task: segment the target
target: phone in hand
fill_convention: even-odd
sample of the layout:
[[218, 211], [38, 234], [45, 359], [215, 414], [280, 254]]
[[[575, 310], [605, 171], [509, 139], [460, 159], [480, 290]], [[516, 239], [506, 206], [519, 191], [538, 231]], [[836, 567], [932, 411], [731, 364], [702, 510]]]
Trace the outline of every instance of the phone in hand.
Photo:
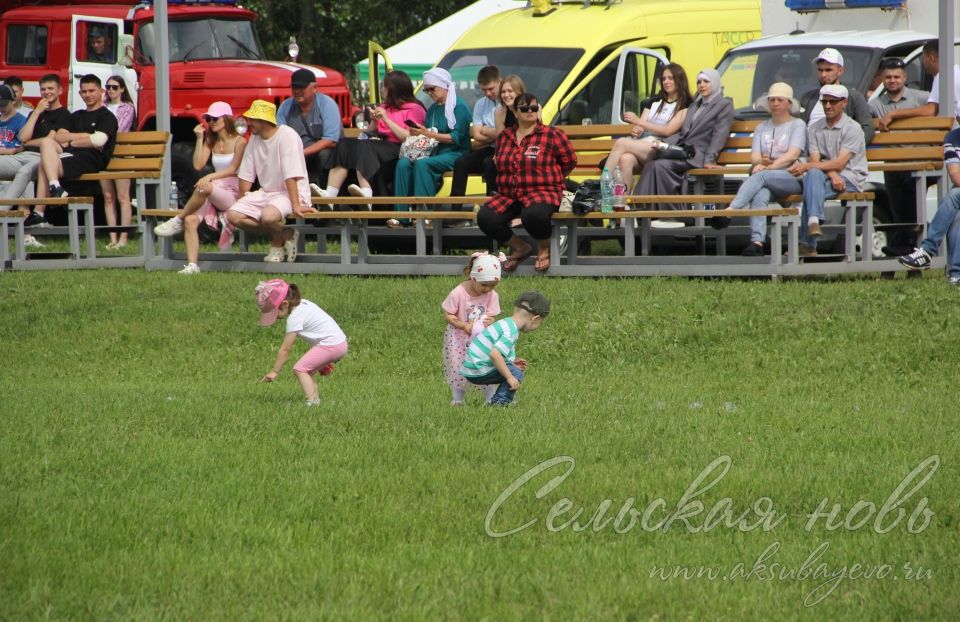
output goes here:
[[407, 119], [406, 121], [405, 119], [405, 124], [409, 127], [416, 129], [420, 129], [421, 126], [419, 125], [415, 122], [411, 120]]

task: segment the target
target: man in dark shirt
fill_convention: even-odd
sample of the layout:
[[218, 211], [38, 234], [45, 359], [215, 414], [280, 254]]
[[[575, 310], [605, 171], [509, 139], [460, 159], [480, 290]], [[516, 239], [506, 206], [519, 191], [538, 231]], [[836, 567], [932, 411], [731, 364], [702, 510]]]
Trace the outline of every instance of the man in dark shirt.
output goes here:
[[[80, 95], [87, 109], [72, 113], [67, 127], [59, 129], [52, 135], [40, 140], [41, 163], [37, 191], [38, 198], [67, 196], [59, 181], [74, 179], [84, 174], [98, 172], [105, 169], [113, 152], [118, 128], [117, 119], [103, 104], [104, 91], [100, 79], [92, 74], [86, 74], [80, 80]], [[46, 222], [43, 206], [37, 206], [26, 222], [27, 226], [41, 226]]]
[[11, 181], [0, 193], [0, 198], [14, 199], [23, 197], [31, 181], [33, 181], [40, 163], [39, 146], [40, 139], [51, 134], [69, 122], [70, 112], [60, 104], [62, 89], [59, 78], [53, 73], [40, 78], [41, 99], [28, 117], [18, 136], [24, 148], [20, 152], [0, 156], [0, 180]]

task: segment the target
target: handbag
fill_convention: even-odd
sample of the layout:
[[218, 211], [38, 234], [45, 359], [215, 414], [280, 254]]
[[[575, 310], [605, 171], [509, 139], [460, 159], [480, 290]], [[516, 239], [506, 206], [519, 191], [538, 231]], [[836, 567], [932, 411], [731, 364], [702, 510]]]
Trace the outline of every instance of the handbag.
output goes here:
[[601, 192], [600, 181], [596, 179], [587, 179], [577, 189], [571, 203], [571, 207], [573, 212], [579, 215], [583, 215], [595, 211], [600, 211], [601, 203]]
[[695, 156], [696, 152], [695, 148], [689, 145], [679, 144], [673, 145], [662, 143], [654, 153], [654, 159], [665, 159], [686, 160], [691, 159]]
[[[438, 140], [422, 135], [412, 135], [407, 137], [401, 145], [400, 150], [400, 157], [413, 161], [431, 156], [438, 146]], [[432, 131], [436, 131], [432, 127]]]

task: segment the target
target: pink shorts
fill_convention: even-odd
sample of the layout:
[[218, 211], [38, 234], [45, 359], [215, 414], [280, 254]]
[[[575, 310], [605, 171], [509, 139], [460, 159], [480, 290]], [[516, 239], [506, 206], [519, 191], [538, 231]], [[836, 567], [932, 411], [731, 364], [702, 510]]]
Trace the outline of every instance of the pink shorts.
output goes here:
[[237, 177], [226, 178], [214, 180], [211, 184], [212, 188], [204, 203], [198, 212], [209, 227], [216, 228], [217, 226], [218, 212], [224, 212], [237, 202], [239, 194], [239, 181]]
[[211, 184], [212, 188], [201, 210], [208, 206], [212, 207], [219, 211], [227, 211], [231, 206], [237, 202], [239, 194], [239, 179], [235, 177], [214, 180]]
[[263, 210], [270, 206], [278, 210], [283, 218], [289, 217], [293, 210], [287, 192], [267, 192], [259, 190], [245, 195], [230, 207], [230, 211], [239, 213], [260, 222]]
[[293, 372], [305, 372], [312, 375], [328, 364], [338, 361], [346, 355], [348, 348], [348, 342], [345, 341], [339, 344], [331, 346], [314, 346], [303, 355], [297, 362], [293, 368]]

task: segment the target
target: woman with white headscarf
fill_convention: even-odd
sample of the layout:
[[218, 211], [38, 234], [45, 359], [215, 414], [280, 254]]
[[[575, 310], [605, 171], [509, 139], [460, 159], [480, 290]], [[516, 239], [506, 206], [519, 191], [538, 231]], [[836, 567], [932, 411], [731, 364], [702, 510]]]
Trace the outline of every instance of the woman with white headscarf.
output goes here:
[[[472, 118], [470, 110], [457, 96], [451, 75], [445, 69], [435, 68], [424, 73], [423, 89], [434, 102], [427, 110], [425, 125], [410, 128], [410, 135], [423, 135], [437, 140], [438, 146], [432, 155], [413, 161], [403, 158], [398, 161], [395, 174], [394, 190], [395, 196], [434, 196], [440, 187], [443, 173], [452, 170], [456, 160], [471, 149], [469, 128]], [[392, 227], [400, 227], [404, 224], [394, 218], [386, 223]], [[408, 205], [396, 205], [397, 210], [406, 210]]]
[[[665, 142], [671, 145], [681, 145], [694, 149], [694, 154], [686, 159], [656, 159], [645, 166], [635, 192], [642, 195], [676, 195], [681, 193], [686, 171], [693, 168], [715, 168], [718, 155], [729, 135], [734, 116], [734, 107], [731, 99], [723, 96], [719, 72], [708, 68], [701, 71], [697, 78], [698, 97], [688, 109], [681, 131], [667, 138]], [[655, 209], [668, 210], [681, 208], [679, 204], [661, 204], [651, 206]]]

